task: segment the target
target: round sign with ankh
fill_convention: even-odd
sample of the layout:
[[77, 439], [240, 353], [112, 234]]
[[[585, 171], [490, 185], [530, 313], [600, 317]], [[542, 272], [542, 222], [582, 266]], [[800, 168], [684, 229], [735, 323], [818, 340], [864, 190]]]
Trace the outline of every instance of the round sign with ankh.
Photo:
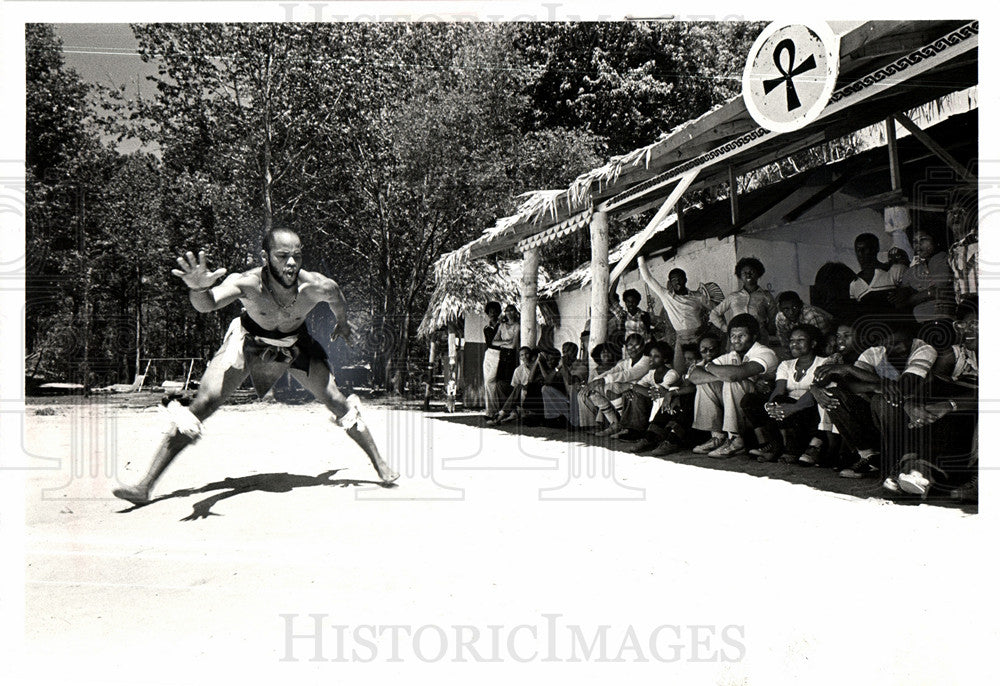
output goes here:
[[815, 120], [822, 112], [834, 91], [839, 71], [839, 40], [826, 24], [806, 25], [775, 22], [766, 27], [751, 48], [743, 76], [743, 97], [750, 115], [763, 127], [774, 132], [787, 132], [796, 130]]

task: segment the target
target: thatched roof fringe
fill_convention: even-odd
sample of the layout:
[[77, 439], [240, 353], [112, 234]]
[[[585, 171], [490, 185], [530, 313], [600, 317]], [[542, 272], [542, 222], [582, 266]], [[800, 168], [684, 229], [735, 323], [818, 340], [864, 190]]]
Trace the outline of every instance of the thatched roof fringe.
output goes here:
[[[486, 302], [493, 300], [503, 303], [520, 303], [521, 262], [516, 260], [494, 264], [486, 260], [475, 260], [466, 262], [447, 274], [446, 278], [438, 279], [426, 312], [418, 328], [417, 336], [426, 337], [471, 313], [482, 313]], [[543, 269], [539, 269], [538, 280], [540, 291], [548, 283], [548, 273]], [[541, 325], [549, 322], [544, 312], [540, 311], [535, 313]]]

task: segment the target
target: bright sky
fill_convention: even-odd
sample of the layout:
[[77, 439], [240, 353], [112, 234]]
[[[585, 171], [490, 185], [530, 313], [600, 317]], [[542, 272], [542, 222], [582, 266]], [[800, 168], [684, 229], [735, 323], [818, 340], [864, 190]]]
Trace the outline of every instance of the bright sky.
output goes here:
[[143, 62], [136, 54], [137, 43], [128, 24], [56, 24], [54, 28], [63, 41], [66, 64], [76, 70], [85, 81], [102, 83], [106, 85], [135, 84], [139, 79], [144, 83], [144, 93], [148, 92], [144, 77], [157, 73], [153, 64]]
[[[153, 89], [145, 78], [157, 72], [155, 64], [143, 62], [137, 55], [137, 42], [127, 24], [54, 24], [56, 33], [62, 40], [66, 65], [76, 70], [84, 81], [109, 85], [127, 85], [134, 98], [137, 86], [143, 95], [152, 95]], [[118, 148], [123, 153], [131, 152], [138, 147], [138, 141], [122, 141]]]

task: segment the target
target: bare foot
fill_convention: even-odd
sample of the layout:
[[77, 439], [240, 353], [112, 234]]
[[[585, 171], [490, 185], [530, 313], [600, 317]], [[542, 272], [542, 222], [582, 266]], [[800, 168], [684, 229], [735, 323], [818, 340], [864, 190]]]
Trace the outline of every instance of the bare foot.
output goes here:
[[399, 477], [400, 474], [387, 465], [383, 465], [380, 469], [377, 470], [380, 478], [383, 484], [390, 484], [396, 481]]
[[129, 487], [114, 489], [112, 494], [117, 498], [125, 500], [135, 505], [143, 505], [151, 502], [149, 495], [148, 489], [144, 489], [137, 486]]

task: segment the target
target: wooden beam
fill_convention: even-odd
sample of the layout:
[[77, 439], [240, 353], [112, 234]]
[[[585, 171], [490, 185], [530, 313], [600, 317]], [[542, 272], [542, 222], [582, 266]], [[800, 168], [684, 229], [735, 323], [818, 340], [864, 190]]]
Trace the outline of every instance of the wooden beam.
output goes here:
[[730, 194], [731, 223], [734, 227], [739, 221], [739, 197], [737, 177], [735, 169], [733, 165], [728, 165], [728, 183]]
[[868, 21], [839, 37], [841, 60], [850, 55], [856, 50], [891, 33], [895, 27], [895, 23], [888, 21]]
[[663, 196], [658, 196], [620, 214], [614, 214], [615, 218], [620, 219], [625, 219], [642, 214], [652, 209], [660, 207], [663, 201]]
[[976, 178], [968, 172], [964, 166], [962, 165], [941, 146], [931, 138], [911, 120], [905, 115], [901, 113], [897, 113], [892, 116], [909, 131], [912, 135], [929, 149], [940, 159], [953, 169], [963, 181], [972, 182], [976, 181]]
[[682, 202], [678, 202], [676, 207], [678, 240], [678, 244], [685, 242], [685, 229], [684, 210]]
[[887, 206], [904, 205], [908, 203], [908, 199], [904, 194], [899, 191], [891, 191], [870, 197], [847, 209], [839, 208], [812, 215], [809, 220], [820, 219], [860, 209], [871, 208], [883, 208]]
[[892, 116], [886, 119], [885, 124], [889, 157], [891, 188], [893, 190], [900, 190], [902, 186], [901, 175], [901, 169], [899, 160], [898, 147], [896, 135], [896, 126]]
[[720, 241], [730, 236], [738, 234], [747, 226], [768, 212], [775, 206], [785, 201], [804, 186], [808, 181], [810, 175], [806, 173], [797, 177], [798, 183], [792, 184], [790, 188], [779, 198], [775, 199], [772, 203], [760, 206], [758, 209], [751, 213], [745, 213], [737, 224], [717, 237]]
[[889, 36], [870, 42], [851, 51], [848, 56], [853, 60], [878, 57], [912, 51], [936, 37], [941, 31], [933, 31], [921, 30]]
[[854, 178], [853, 169], [849, 168], [843, 170], [842, 174], [836, 179], [822, 188], [784, 215], [782, 218], [784, 222], [789, 223], [795, 221], [810, 209], [831, 196], [839, 190]]
[[619, 260], [611, 274], [610, 278], [612, 282], [617, 280], [637, 255], [648, 240], [660, 230], [660, 225], [669, 214], [684, 193], [698, 175], [699, 170], [697, 168], [684, 174], [680, 179], [664, 203], [625, 255]]

